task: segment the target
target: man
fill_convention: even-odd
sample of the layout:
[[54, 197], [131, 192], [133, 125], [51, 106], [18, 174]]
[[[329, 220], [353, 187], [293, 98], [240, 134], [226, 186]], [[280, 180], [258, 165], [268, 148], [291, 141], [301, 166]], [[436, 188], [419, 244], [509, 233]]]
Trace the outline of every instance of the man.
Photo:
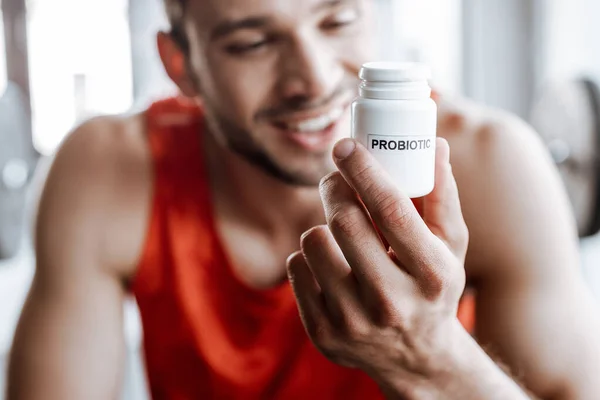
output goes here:
[[[168, 0], [173, 33], [158, 35], [158, 45], [166, 70], [188, 100], [170, 100], [153, 105], [147, 112], [132, 117], [95, 119], [78, 128], [65, 142], [54, 161], [40, 202], [36, 236], [37, 272], [14, 342], [9, 382], [9, 399], [104, 399], [117, 397], [123, 362], [122, 301], [129, 289], [135, 293], [142, 315], [148, 377], [153, 398], [286, 398], [524, 399], [530, 395], [546, 399], [596, 399], [600, 391], [595, 375], [600, 365], [597, 315], [579, 272], [575, 229], [559, 180], [534, 133], [513, 117], [468, 105], [450, 107], [441, 100], [438, 151], [435, 191], [414, 204], [394, 187], [365, 150], [348, 138], [334, 146], [335, 141], [349, 134], [348, 104], [356, 90], [358, 67], [371, 57], [370, 0], [189, 0]], [[476, 291], [477, 311], [474, 341], [456, 317], [465, 282]], [[291, 286], [286, 283], [286, 258], [288, 265]], [[376, 233], [363, 203], [381, 234]]]

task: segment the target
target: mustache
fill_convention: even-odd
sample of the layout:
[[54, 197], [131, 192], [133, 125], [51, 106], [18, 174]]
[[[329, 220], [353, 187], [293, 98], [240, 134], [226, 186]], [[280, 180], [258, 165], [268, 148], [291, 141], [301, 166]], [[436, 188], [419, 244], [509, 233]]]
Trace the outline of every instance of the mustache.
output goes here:
[[350, 100], [357, 95], [358, 91], [356, 82], [348, 82], [340, 86], [324, 99], [315, 100], [305, 96], [299, 96], [288, 100], [279, 106], [259, 111], [256, 116], [256, 120], [263, 119], [274, 119], [281, 118], [293, 113], [310, 110], [325, 106], [333, 103], [341, 99], [345, 99]]

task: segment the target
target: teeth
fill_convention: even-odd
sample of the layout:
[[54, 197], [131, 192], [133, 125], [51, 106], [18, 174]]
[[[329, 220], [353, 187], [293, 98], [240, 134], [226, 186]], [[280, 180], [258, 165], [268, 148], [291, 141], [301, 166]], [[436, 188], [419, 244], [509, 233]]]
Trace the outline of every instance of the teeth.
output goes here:
[[315, 132], [322, 131], [342, 116], [344, 112], [343, 108], [340, 107], [332, 110], [328, 113], [318, 117], [300, 122], [296, 124], [290, 124], [289, 127], [294, 130], [305, 133]]
[[328, 116], [323, 116], [310, 120], [304, 121], [298, 124], [297, 127], [298, 131], [303, 132], [309, 132], [320, 131], [326, 128], [330, 124]]

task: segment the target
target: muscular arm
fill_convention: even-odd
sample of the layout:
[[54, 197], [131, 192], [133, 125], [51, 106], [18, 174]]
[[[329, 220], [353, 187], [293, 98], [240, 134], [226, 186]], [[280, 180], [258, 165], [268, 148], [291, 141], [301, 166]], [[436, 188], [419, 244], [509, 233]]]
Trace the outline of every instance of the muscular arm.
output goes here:
[[488, 352], [510, 367], [512, 374], [538, 396], [545, 399], [596, 399], [600, 394], [600, 382], [595, 377], [600, 369], [600, 328], [598, 311], [581, 276], [578, 254], [576, 230], [559, 179], [535, 134], [521, 122], [503, 117], [476, 132], [475, 138], [467, 138], [471, 146], [455, 145], [454, 161], [465, 217], [471, 236], [466, 268], [477, 289], [477, 339]]
[[119, 397], [121, 372], [124, 359], [124, 341], [122, 317], [122, 304], [124, 293], [122, 267], [118, 265], [121, 250], [111, 247], [117, 242], [111, 239], [114, 192], [121, 184], [118, 177], [119, 155], [108, 151], [113, 145], [108, 142], [113, 126], [101, 121], [94, 121], [83, 126], [70, 137], [59, 152], [51, 168], [39, 204], [35, 234], [36, 274], [17, 329], [11, 355], [9, 370], [8, 400], [67, 399], [110, 399]]

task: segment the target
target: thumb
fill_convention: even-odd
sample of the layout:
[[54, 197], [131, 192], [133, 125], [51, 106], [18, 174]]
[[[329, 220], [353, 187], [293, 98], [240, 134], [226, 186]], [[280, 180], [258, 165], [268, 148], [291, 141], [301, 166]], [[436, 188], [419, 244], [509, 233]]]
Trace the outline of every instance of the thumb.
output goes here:
[[438, 138], [436, 144], [435, 186], [433, 191], [428, 195], [423, 198], [423, 218], [426, 224], [432, 232], [445, 243], [456, 256], [464, 259], [468, 242], [468, 231], [462, 213], [457, 184], [455, 180], [450, 162], [450, 148], [448, 142], [442, 138]]

